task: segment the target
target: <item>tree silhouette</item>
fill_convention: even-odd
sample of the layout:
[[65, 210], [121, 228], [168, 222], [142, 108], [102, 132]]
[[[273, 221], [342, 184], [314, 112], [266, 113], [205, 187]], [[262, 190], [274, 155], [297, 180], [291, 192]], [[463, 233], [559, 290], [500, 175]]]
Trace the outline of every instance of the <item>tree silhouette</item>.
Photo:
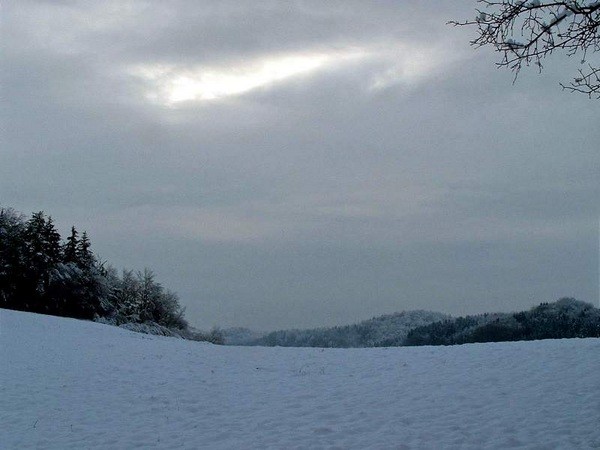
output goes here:
[[63, 255], [65, 263], [75, 263], [77, 260], [77, 251], [79, 243], [78, 233], [74, 225], [71, 229], [71, 234], [67, 237], [65, 245], [63, 247]]
[[515, 79], [523, 66], [535, 65], [541, 72], [543, 59], [556, 52], [563, 52], [568, 56], [581, 57], [580, 62], [584, 66], [569, 84], [560, 84], [564, 89], [585, 94], [600, 99], [600, 66], [586, 60], [600, 49], [600, 0], [568, 0], [564, 1], [524, 0], [504, 0], [500, 1], [476, 0], [483, 7], [477, 9], [477, 17], [473, 20], [448, 22], [456, 26], [477, 26], [477, 37], [470, 42], [474, 47], [493, 46], [502, 56], [497, 66], [510, 68], [515, 74]]

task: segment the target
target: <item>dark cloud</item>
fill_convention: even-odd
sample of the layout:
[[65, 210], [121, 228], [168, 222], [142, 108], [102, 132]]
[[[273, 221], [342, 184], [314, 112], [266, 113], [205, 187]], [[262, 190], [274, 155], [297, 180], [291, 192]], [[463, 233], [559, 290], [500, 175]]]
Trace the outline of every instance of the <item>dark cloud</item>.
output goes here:
[[[165, 284], [179, 291], [196, 325], [241, 325], [265, 328], [341, 323], [402, 309], [425, 308], [457, 313], [520, 308], [566, 295], [597, 301], [598, 190], [597, 103], [560, 90], [558, 82], [571, 77], [574, 61], [557, 60], [540, 75], [525, 70], [513, 86], [510, 72], [494, 70], [494, 54], [468, 48], [469, 30], [449, 28], [444, 22], [472, 14], [472, 2], [437, 2], [435, 7], [421, 2], [201, 2], [24, 2], [3, 4], [0, 202], [26, 212], [42, 209], [52, 212], [65, 230], [72, 222], [88, 229], [101, 256], [120, 266], [152, 266]], [[322, 55], [324, 63], [315, 70], [211, 101], [166, 102], [159, 92], [180, 73], [198, 77], [204, 69], [241, 76], [255, 66], [288, 55]]]

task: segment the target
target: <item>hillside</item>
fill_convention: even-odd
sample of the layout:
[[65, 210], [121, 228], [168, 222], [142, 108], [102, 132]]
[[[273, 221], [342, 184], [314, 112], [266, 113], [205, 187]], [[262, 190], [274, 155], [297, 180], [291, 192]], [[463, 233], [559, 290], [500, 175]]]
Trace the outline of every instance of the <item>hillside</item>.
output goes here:
[[346, 449], [418, 448], [475, 449], [498, 448], [597, 448], [600, 444], [600, 393], [598, 386], [600, 339], [574, 339], [436, 347], [340, 349], [225, 347], [167, 337], [146, 335], [102, 324], [0, 309], [0, 424], [0, 449], [201, 448], [205, 449], [260, 448], [342, 448]]
[[243, 328], [234, 328], [223, 330], [224, 343], [231, 345], [252, 345], [294, 347], [350, 348], [434, 345], [452, 345], [468, 343], [594, 337], [600, 337], [600, 310], [591, 304], [571, 298], [563, 298], [551, 303], [544, 303], [525, 311], [506, 313], [489, 313], [460, 317], [454, 317], [440, 313], [419, 310], [402, 312], [373, 318], [356, 324], [326, 328], [281, 330], [268, 333], [259, 333]]
[[247, 341], [245, 345], [257, 345], [291, 347], [329, 347], [346, 348], [377, 347], [388, 341], [403, 341], [411, 329], [451, 318], [450, 316], [435, 312], [417, 310], [415, 311], [408, 311], [376, 317], [356, 324], [326, 328], [282, 330], [269, 333], [255, 340]]
[[600, 309], [596, 308], [591, 304], [570, 298], [564, 298], [552, 303], [543, 303], [529, 310], [513, 313], [488, 313], [475, 316], [458, 317], [420, 326], [411, 330], [403, 340], [392, 340], [384, 344], [389, 345], [452, 345], [468, 343], [572, 338], [579, 337], [600, 337]]
[[252, 345], [267, 334], [266, 332], [262, 332], [253, 330], [243, 327], [233, 327], [220, 330], [222, 334], [224, 341], [224, 345]]

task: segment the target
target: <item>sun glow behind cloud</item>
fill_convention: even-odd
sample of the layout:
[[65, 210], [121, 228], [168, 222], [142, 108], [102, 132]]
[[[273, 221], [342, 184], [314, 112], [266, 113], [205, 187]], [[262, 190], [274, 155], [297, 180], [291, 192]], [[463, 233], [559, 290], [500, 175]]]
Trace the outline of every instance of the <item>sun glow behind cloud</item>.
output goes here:
[[363, 70], [364, 85], [359, 87], [368, 91], [377, 91], [397, 85], [414, 85], [426, 79], [443, 66], [460, 57], [444, 49], [399, 43], [392, 45], [388, 44], [362, 48], [353, 47], [325, 52], [321, 51], [271, 55], [251, 60], [244, 60], [226, 65], [179, 66], [175, 65], [147, 64], [135, 66], [130, 72], [135, 76], [142, 79], [147, 86], [146, 96], [148, 100], [171, 107], [188, 102], [212, 102], [231, 97], [241, 95], [260, 88], [267, 88], [289, 80], [314, 74], [318, 72], [343, 67], [349, 70]]
[[324, 65], [329, 58], [325, 55], [315, 55], [313, 56], [294, 56], [266, 61], [258, 67], [240, 68], [228, 71], [209, 71], [177, 77], [171, 81], [169, 101], [175, 102], [198, 99], [203, 100], [211, 100], [243, 93], [279, 81], [295, 76], [308, 73]]
[[297, 54], [265, 58], [236, 65], [213, 67], [182, 68], [166, 65], [139, 66], [134, 69], [133, 73], [152, 83], [152, 89], [147, 96], [151, 100], [172, 106], [178, 103], [189, 101], [210, 101], [238, 95], [263, 87], [271, 85], [291, 78], [309, 74], [321, 69], [366, 56], [363, 51], [357, 50], [344, 52]]

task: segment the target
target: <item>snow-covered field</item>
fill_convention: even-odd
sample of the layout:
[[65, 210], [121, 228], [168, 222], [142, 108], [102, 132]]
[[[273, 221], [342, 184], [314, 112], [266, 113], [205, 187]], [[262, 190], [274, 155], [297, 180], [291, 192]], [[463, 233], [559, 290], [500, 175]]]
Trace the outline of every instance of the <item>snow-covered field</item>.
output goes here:
[[438, 347], [362, 349], [313, 349], [242, 347], [224, 347], [172, 338], [143, 335], [106, 325], [54, 317], [0, 310], [0, 449], [38, 449], [221, 448], [232, 449], [273, 448], [405, 449], [500, 448], [553, 449], [600, 448], [600, 339], [583, 339]]

